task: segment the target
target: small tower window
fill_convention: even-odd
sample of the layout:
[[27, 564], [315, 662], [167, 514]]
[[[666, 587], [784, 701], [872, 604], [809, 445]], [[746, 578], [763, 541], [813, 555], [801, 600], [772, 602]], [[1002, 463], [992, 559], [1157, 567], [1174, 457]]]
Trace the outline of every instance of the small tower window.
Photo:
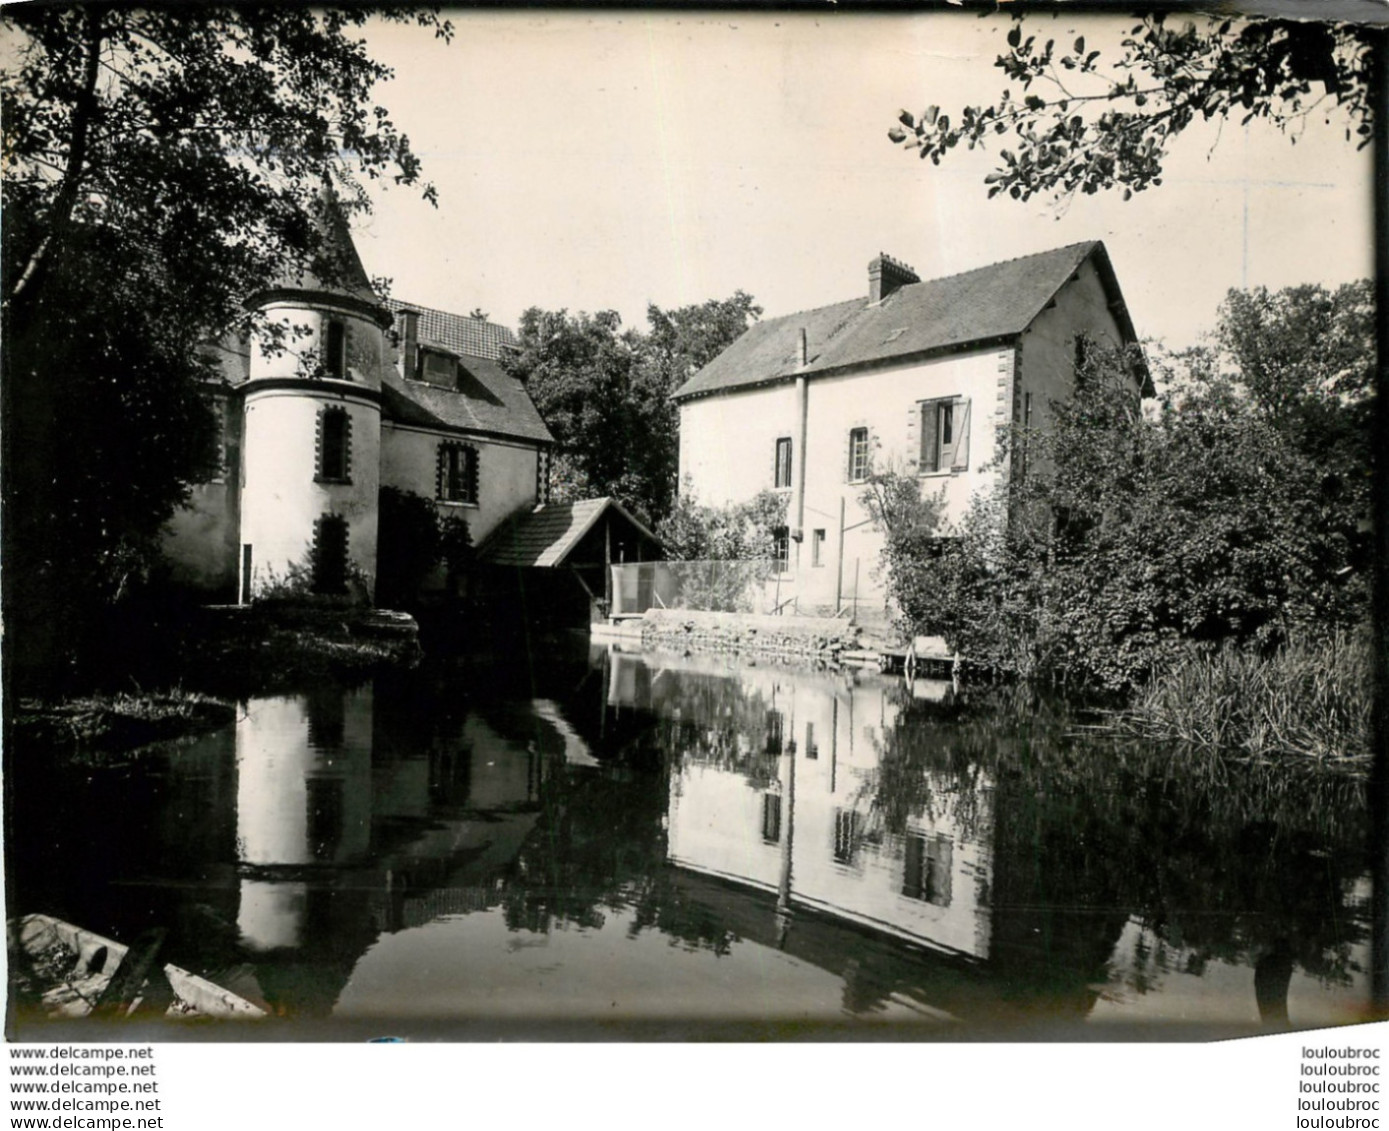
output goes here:
[[327, 377], [345, 380], [348, 376], [346, 361], [346, 335], [344, 323], [337, 319], [330, 319], [326, 325], [325, 343], [324, 370]]
[[436, 497], [442, 501], [477, 505], [479, 500], [479, 465], [477, 448], [467, 444], [451, 442], [439, 445], [436, 478]]
[[315, 522], [314, 535], [311, 547], [311, 575], [313, 592], [320, 594], [340, 594], [346, 591], [348, 572], [348, 524], [344, 516], [329, 513], [323, 515]]
[[318, 416], [317, 460], [317, 480], [321, 482], [350, 483], [351, 418], [346, 408], [332, 406], [321, 409]]

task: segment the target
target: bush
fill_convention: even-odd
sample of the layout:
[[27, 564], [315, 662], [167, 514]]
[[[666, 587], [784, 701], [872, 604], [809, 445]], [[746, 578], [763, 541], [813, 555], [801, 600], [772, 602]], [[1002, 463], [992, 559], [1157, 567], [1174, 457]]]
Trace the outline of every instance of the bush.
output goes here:
[[1027, 473], [975, 502], [965, 517], [924, 548], [920, 539], [888, 554], [890, 589], [910, 630], [939, 632], [964, 655], [1012, 671], [1117, 690], [1130, 690], [1193, 653], [1213, 653], [1229, 643], [1263, 656], [1295, 637], [1314, 645], [1363, 620], [1368, 607], [1367, 555], [1360, 498], [1286, 437], [1257, 404], [1208, 371], [1197, 371], [1179, 396], [1165, 399], [1152, 419], [1140, 414], [1124, 358], [1096, 353], [1069, 403], [1055, 407], [1055, 426], [1045, 434], [1012, 433], [1006, 446], [1027, 453]]

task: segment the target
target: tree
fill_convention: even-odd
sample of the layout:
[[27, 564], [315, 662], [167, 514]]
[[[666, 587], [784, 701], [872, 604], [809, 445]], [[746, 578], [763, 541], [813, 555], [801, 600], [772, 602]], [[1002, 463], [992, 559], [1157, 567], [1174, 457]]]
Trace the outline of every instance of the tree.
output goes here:
[[611, 494], [648, 521], [659, 522], [673, 506], [678, 470], [678, 411], [671, 394], [744, 331], [762, 312], [742, 290], [730, 298], [664, 311], [653, 304], [648, 306], [649, 332], [624, 329], [616, 311], [574, 315], [531, 308], [521, 315], [519, 352], [503, 362], [511, 373], [522, 379], [561, 448], [552, 467], [552, 490], [559, 501]]
[[1321, 453], [1300, 450], [1271, 414], [1204, 354], [1195, 351], [1172, 360], [1182, 376], [1151, 418], [1137, 411], [1123, 359], [1097, 351], [1084, 368], [1071, 401], [1056, 407], [1054, 427], [1044, 434], [1010, 436], [1009, 447], [1028, 446], [1028, 472], [975, 501], [968, 515], [928, 552], [903, 555], [889, 574], [893, 596], [911, 628], [942, 633], [961, 653], [1030, 675], [1051, 675], [1115, 689], [1129, 687], [1193, 649], [1213, 649], [1227, 643], [1265, 651], [1291, 639], [1318, 640], [1363, 621], [1368, 607], [1368, 544], [1361, 530], [1366, 500], [1334, 486]]
[[1001, 164], [985, 178], [991, 197], [1005, 192], [1014, 199], [1121, 188], [1125, 197], [1161, 183], [1163, 164], [1171, 140], [1197, 120], [1264, 118], [1285, 131], [1291, 126], [1339, 107], [1347, 135], [1363, 146], [1371, 141], [1370, 96], [1371, 51], [1368, 34], [1352, 25], [1277, 19], [1239, 20], [1205, 16], [1172, 27], [1163, 12], [1143, 16], [1110, 54], [1097, 48], [1082, 35], [1068, 43], [1030, 31], [1038, 24], [1018, 14], [995, 64], [1012, 84], [993, 105], [967, 106], [953, 117], [934, 106], [918, 115], [904, 110], [888, 137], [935, 163], [960, 144], [972, 150], [992, 138], [1006, 138], [1014, 148], [1000, 149]]
[[[71, 657], [92, 617], [148, 570], [157, 552], [160, 527], [218, 460], [211, 443], [217, 431], [200, 389], [217, 367], [205, 344], [248, 322], [242, 302], [267, 281], [308, 265], [330, 279], [337, 267], [321, 255], [323, 178], [330, 173], [348, 210], [366, 206], [348, 171], [418, 186], [421, 170], [406, 138], [370, 99], [373, 85], [390, 74], [351, 33], [371, 15], [370, 9], [119, 7], [8, 6], [0, 16], [6, 49], [0, 96], [7, 166], [3, 187], [3, 317], [6, 437], [4, 499], [5, 607], [11, 664], [51, 667]], [[414, 21], [447, 38], [452, 29], [431, 12], [387, 11], [383, 18]]]
[[1361, 280], [1330, 291], [1318, 285], [1295, 286], [1271, 293], [1265, 288], [1230, 292], [1220, 309], [1215, 341], [1229, 378], [1245, 391], [1267, 419], [1305, 455], [1321, 463], [1349, 504], [1368, 514], [1370, 477], [1374, 454], [1371, 437], [1376, 356], [1374, 286], [1370, 280]]
[[669, 514], [659, 524], [656, 531], [670, 559], [678, 561], [765, 561], [773, 558], [776, 529], [785, 525], [787, 500], [785, 495], [766, 488], [746, 501], [722, 507], [703, 505], [696, 500], [688, 484]]

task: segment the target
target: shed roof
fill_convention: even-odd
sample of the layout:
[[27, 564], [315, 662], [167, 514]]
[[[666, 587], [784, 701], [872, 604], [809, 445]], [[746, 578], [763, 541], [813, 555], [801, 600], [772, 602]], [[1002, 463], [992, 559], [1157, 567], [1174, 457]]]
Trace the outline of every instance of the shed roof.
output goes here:
[[[875, 305], [864, 297], [757, 323], [673, 394], [679, 399], [912, 356], [952, 350], [1018, 336], [1031, 324], [1086, 260], [1093, 258], [1108, 295], [1110, 307], [1127, 343], [1137, 340], [1103, 243], [1087, 241], [929, 281], [903, 285]], [[800, 330], [807, 335], [807, 364], [800, 365]]]
[[615, 512], [643, 537], [660, 544], [653, 533], [634, 518], [612, 497], [602, 497], [574, 502], [540, 504], [531, 511], [517, 516], [502, 525], [479, 548], [479, 559], [490, 564], [517, 567], [555, 567], [561, 565], [584, 537], [608, 511]]

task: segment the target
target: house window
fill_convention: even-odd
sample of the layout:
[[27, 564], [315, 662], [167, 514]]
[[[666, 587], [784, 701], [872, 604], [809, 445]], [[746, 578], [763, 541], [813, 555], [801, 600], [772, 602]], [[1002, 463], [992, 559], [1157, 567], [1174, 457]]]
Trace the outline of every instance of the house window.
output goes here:
[[805, 755], [807, 759], [814, 760], [818, 759], [818, 745], [816, 744], [814, 726], [813, 722], [807, 722], [805, 734]]
[[920, 428], [921, 444], [919, 468], [922, 473], [932, 473], [965, 470], [968, 460], [969, 400], [965, 398], [943, 398], [920, 402]]
[[330, 319], [326, 326], [326, 338], [323, 362], [325, 374], [330, 378], [346, 379], [348, 375], [346, 361], [346, 335], [344, 323], [336, 319]]
[[953, 841], [945, 834], [928, 837], [918, 833], [907, 837], [903, 895], [943, 907], [949, 907], [952, 896]]
[[783, 717], [781, 711], [771, 710], [766, 713], [766, 728], [767, 732], [766, 753], [781, 755], [784, 740]]
[[436, 497], [442, 501], [477, 505], [479, 500], [479, 461], [477, 449], [467, 444], [451, 442], [439, 445], [437, 460], [436, 481]]
[[780, 841], [781, 823], [781, 798], [779, 794], [766, 792], [763, 796], [762, 819], [762, 837], [765, 843], [776, 843]]
[[858, 427], [850, 430], [849, 435], [848, 468], [848, 477], [850, 482], [860, 482], [866, 480], [869, 474], [869, 435], [867, 427]]
[[856, 810], [835, 809], [833, 858], [836, 863], [847, 865], [852, 863], [861, 837], [861, 818]]
[[776, 439], [774, 487], [779, 489], [792, 487], [792, 440], [788, 436]]
[[825, 529], [820, 528], [814, 530], [812, 534], [811, 551], [811, 567], [822, 567], [824, 563], [824, 552], [826, 536]]
[[788, 528], [783, 525], [774, 529], [773, 534], [773, 563], [777, 572], [786, 572], [789, 567], [789, 547], [790, 541]]
[[348, 572], [348, 525], [345, 516], [324, 513], [315, 523], [310, 555], [312, 589], [317, 594], [340, 594], [346, 591]]
[[317, 480], [321, 482], [338, 483], [351, 483], [351, 418], [346, 408], [331, 405], [320, 410], [318, 416], [317, 453]]

